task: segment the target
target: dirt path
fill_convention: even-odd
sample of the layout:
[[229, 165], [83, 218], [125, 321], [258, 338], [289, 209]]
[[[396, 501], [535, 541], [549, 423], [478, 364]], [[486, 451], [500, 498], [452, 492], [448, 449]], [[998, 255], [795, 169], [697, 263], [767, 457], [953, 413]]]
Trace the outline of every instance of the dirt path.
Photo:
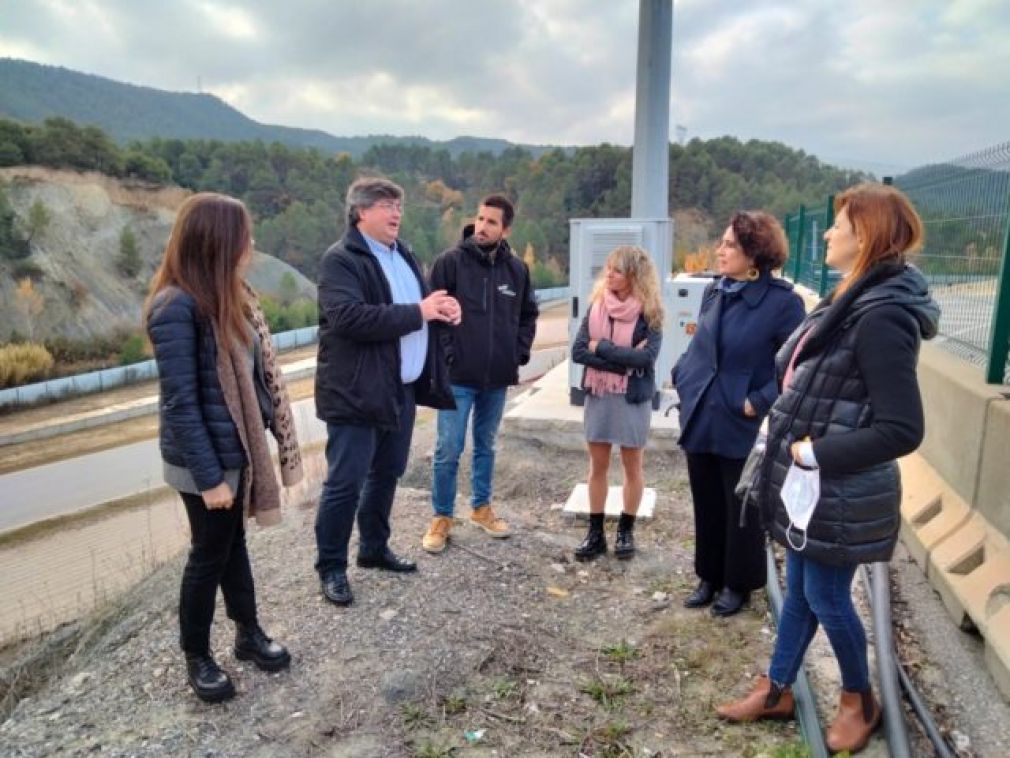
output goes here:
[[[571, 554], [585, 527], [567, 523], [559, 507], [585, 470], [584, 455], [501, 441], [495, 501], [517, 531], [510, 540], [492, 541], [460, 519], [444, 556], [427, 556], [418, 545], [430, 515], [429, 493], [433, 424], [423, 423], [416, 429], [412, 461], [394, 508], [393, 547], [420, 562], [419, 574], [405, 577], [350, 568], [357, 601], [346, 610], [322, 602], [311, 566], [314, 558], [313, 510], [290, 510], [282, 527], [251, 534], [251, 545], [263, 623], [295, 655], [291, 671], [267, 676], [232, 658], [228, 622], [219, 614], [212, 641], [221, 661], [235, 676], [240, 696], [222, 708], [201, 706], [187, 689], [177, 645], [176, 595], [180, 566], [178, 559], [78, 629], [76, 638], [53, 642], [66, 662], [63, 675], [19, 706], [0, 730], [0, 741], [26, 756], [108, 750], [117, 755], [326, 756], [543, 756], [802, 755], [795, 724], [727, 726], [712, 717], [712, 704], [743, 686], [766, 663], [772, 638], [762, 600], [734, 619], [717, 621], [679, 605], [691, 585], [692, 525], [682, 458], [657, 452], [647, 457], [647, 482], [660, 491], [656, 520], [638, 527], [640, 554], [629, 563], [606, 558], [591, 564], [572, 563]], [[464, 462], [460, 482], [469, 480]], [[883, 755], [878, 744], [868, 755]]]

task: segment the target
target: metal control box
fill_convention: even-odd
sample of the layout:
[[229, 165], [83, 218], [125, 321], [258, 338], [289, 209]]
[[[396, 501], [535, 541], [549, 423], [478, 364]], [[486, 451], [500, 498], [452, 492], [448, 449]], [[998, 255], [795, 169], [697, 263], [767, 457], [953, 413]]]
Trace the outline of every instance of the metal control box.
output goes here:
[[715, 275], [709, 272], [695, 274], [681, 273], [668, 279], [665, 285], [665, 315], [663, 349], [660, 362], [656, 365], [659, 372], [661, 362], [664, 372], [661, 376], [657, 372], [657, 380], [661, 386], [669, 386], [671, 382], [671, 371], [676, 362], [686, 350], [696, 331], [704, 292], [706, 288], [714, 279]]

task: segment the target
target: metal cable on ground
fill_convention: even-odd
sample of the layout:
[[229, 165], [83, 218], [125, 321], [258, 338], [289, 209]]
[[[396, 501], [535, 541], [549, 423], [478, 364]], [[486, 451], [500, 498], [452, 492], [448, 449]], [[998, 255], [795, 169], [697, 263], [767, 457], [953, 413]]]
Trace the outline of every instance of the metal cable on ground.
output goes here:
[[[801, 667], [793, 687], [796, 708], [801, 730], [810, 750], [812, 758], [828, 758], [829, 754], [826, 746], [816, 710], [816, 702], [804, 670]], [[769, 543], [766, 549], [767, 575], [767, 591], [775, 622], [778, 628], [783, 602], [782, 591], [779, 582], [777, 568], [772, 547]]]
[[[890, 652], [901, 685], [904, 690], [917, 717], [927, 734], [939, 758], [955, 758], [953, 754], [940, 732], [926, 704], [898, 660], [892, 640], [890, 648]], [[870, 574], [865, 565], [860, 567], [861, 578], [868, 596], [874, 598]], [[882, 572], [881, 582], [886, 584], [887, 575], [886, 570]], [[879, 635], [878, 637], [878, 661], [881, 655]], [[886, 568], [886, 564], [879, 564]]]
[[879, 681], [885, 733], [891, 758], [906, 758], [911, 755], [901, 701], [894, 650], [892, 624], [890, 609], [890, 591], [888, 579], [888, 566], [886, 562], [876, 562], [872, 566], [870, 594]]

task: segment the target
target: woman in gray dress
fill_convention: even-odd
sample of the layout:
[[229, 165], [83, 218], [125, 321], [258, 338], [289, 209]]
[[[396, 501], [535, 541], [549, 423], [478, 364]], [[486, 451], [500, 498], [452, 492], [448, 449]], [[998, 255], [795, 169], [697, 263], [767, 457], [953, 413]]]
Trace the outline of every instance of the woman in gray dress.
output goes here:
[[623, 509], [618, 525], [614, 554], [619, 559], [629, 559], [635, 552], [633, 527], [644, 488], [644, 449], [648, 436], [655, 385], [654, 365], [661, 346], [663, 316], [658, 273], [648, 254], [639, 247], [621, 246], [611, 252], [593, 290], [589, 309], [572, 347], [572, 360], [585, 366], [582, 385], [585, 392], [584, 423], [590, 462], [588, 480], [590, 511], [589, 532], [574, 553], [577, 560], [589, 560], [606, 553], [607, 545], [603, 530], [604, 509], [608, 488], [608, 475], [612, 445], [619, 445], [623, 472]]

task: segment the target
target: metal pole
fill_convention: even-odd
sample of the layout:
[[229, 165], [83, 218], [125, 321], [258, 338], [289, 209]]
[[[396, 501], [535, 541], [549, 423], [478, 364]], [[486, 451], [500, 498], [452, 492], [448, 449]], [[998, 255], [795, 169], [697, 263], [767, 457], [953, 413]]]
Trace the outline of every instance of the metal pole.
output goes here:
[[804, 236], [806, 221], [806, 214], [805, 205], [801, 204], [797, 224], [796, 246], [797, 256], [794, 279], [794, 284], [799, 284], [803, 269], [803, 259], [805, 252], [803, 248]]
[[992, 321], [992, 329], [989, 348], [986, 381], [991, 384], [1002, 384], [1005, 379], [1008, 355], [1010, 351], [1010, 212], [1007, 213], [1004, 241]]
[[871, 605], [876, 644], [878, 672], [885, 731], [890, 754], [895, 758], [905, 758], [911, 755], [902, 709], [892, 634], [890, 593], [887, 562], [877, 562], [871, 566]]
[[634, 141], [631, 214], [632, 218], [667, 218], [669, 213], [669, 125], [673, 8], [673, 0], [640, 0], [637, 70], [635, 131]]
[[[819, 295], [823, 298], [827, 292], [829, 278], [828, 275], [828, 267], [826, 263], [826, 252], [827, 244], [823, 243], [821, 249], [820, 263], [821, 275], [819, 290]], [[829, 195], [826, 205], [826, 226], [825, 231], [833, 225], [834, 219], [834, 195]]]

